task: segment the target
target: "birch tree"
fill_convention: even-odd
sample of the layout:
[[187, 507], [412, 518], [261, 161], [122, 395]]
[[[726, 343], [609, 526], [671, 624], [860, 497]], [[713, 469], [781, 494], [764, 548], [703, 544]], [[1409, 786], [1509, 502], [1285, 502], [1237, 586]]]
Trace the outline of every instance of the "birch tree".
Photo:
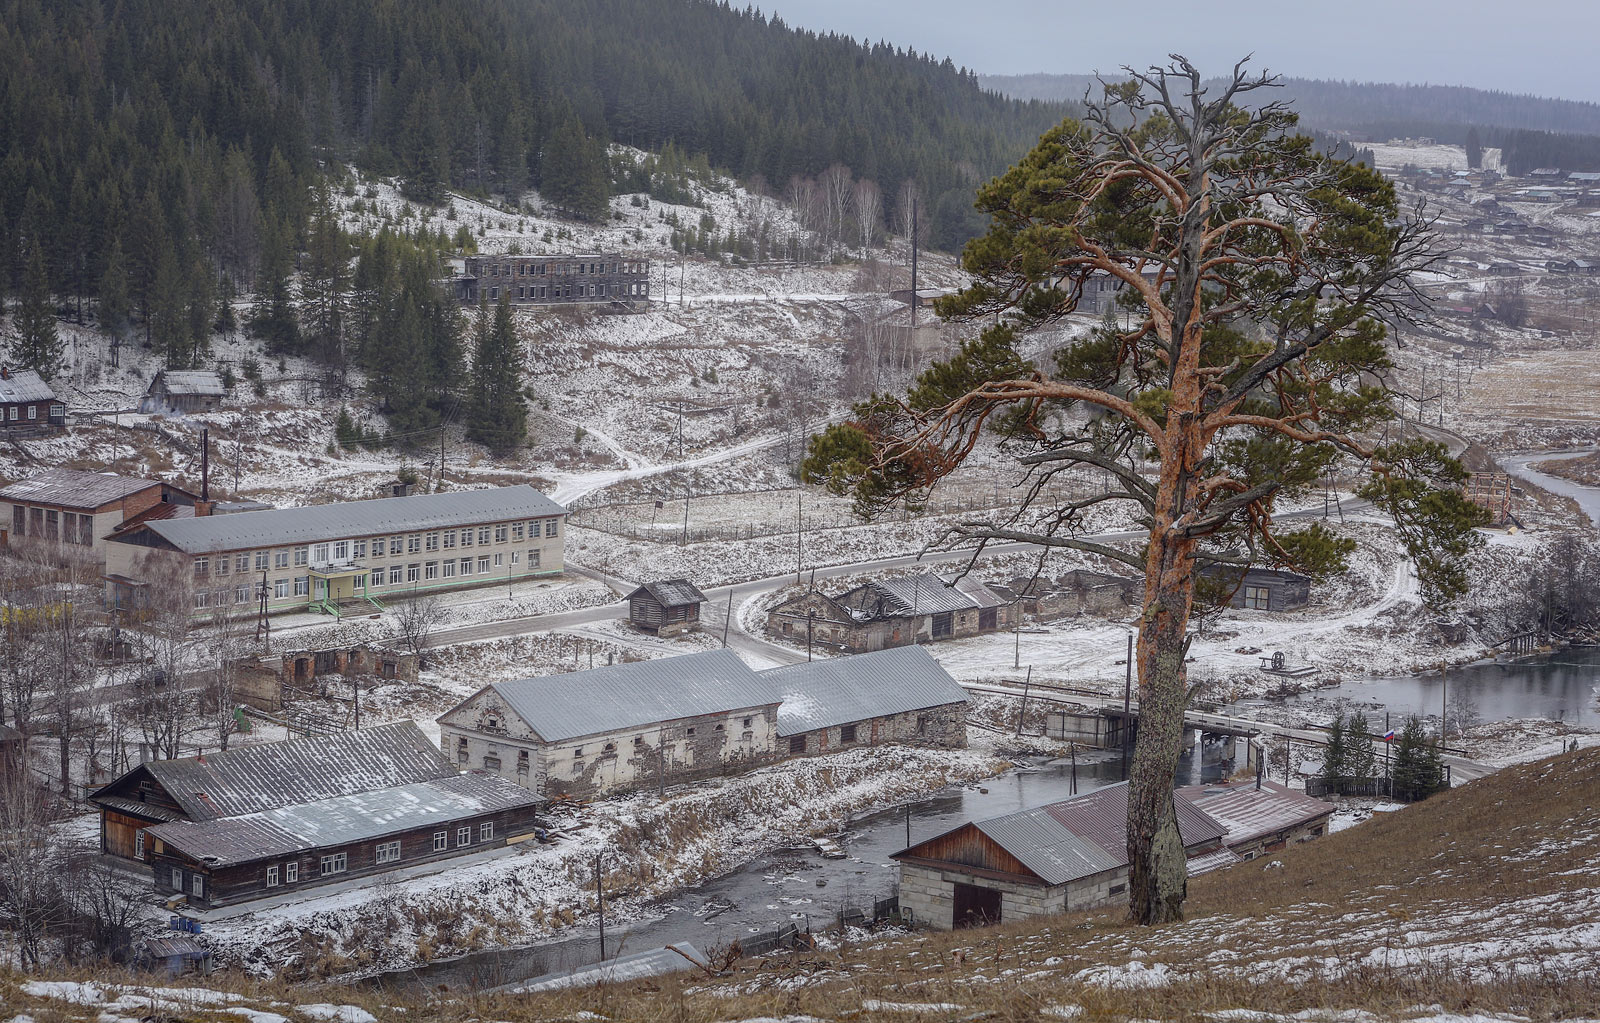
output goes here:
[[[1435, 262], [1428, 220], [1401, 207], [1393, 187], [1373, 170], [1318, 154], [1280, 103], [1241, 104], [1277, 81], [1239, 66], [1220, 85], [1206, 86], [1190, 62], [1175, 54], [1171, 62], [1107, 86], [1083, 118], [1053, 127], [1020, 163], [979, 190], [977, 207], [991, 219], [988, 232], [967, 245], [962, 263], [976, 283], [939, 304], [941, 316], [988, 325], [955, 356], [921, 374], [905, 398], [876, 398], [813, 441], [804, 475], [856, 495], [858, 509], [870, 515], [900, 501], [919, 502], [992, 431], [1027, 475], [1009, 515], [959, 522], [944, 538], [952, 546], [1017, 541], [1077, 550], [1132, 567], [1145, 579], [1137, 645], [1140, 725], [1131, 764], [1127, 834], [1130, 920], [1147, 925], [1180, 918], [1186, 891], [1185, 852], [1174, 814], [1173, 784], [1190, 690], [1185, 664], [1197, 577], [1206, 565], [1280, 564], [1319, 576], [1339, 569], [1351, 546], [1320, 526], [1289, 531], [1273, 518], [1280, 499], [1310, 490], [1338, 464], [1367, 472], [1359, 493], [1392, 516], [1397, 536], [1416, 560], [1426, 599], [1441, 604], [1461, 594], [1479, 513], [1459, 494], [1464, 472], [1440, 445], [1416, 440], [1378, 446], [1375, 430], [1395, 417], [1383, 323], [1410, 320], [1425, 304], [1410, 281]], [[1107, 276], [1123, 283], [1130, 314], [1126, 328], [1105, 324], [1036, 365], [1018, 354], [1018, 336], [1072, 312], [1088, 285]], [[1149, 530], [1143, 547], [1102, 542], [1085, 534], [1083, 513], [1104, 503], [1121, 503]], [[1089, 471], [1106, 484], [1073, 498], [1050, 501], [1052, 478]]]
[[866, 179], [861, 179], [854, 184], [852, 196], [861, 249], [866, 250], [870, 248], [876, 235], [881, 214], [881, 193], [876, 183]]

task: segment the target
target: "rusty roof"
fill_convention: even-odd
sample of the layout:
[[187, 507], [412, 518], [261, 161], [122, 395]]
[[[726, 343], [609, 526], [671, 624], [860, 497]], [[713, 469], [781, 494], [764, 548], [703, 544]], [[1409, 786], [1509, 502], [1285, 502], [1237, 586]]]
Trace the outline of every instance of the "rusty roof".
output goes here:
[[1264, 778], [1258, 790], [1254, 780], [1235, 783], [1190, 786], [1177, 790], [1197, 807], [1224, 826], [1226, 833], [1224, 841], [1231, 846], [1304, 825], [1332, 814], [1334, 807], [1330, 804]]
[[237, 816], [285, 806], [453, 776], [457, 770], [411, 720], [363, 730], [241, 747], [191, 758], [148, 761], [103, 788], [91, 801], [109, 807], [120, 786], [141, 772], [149, 775], [177, 803], [187, 818], [196, 821]]
[[62, 468], [52, 468], [0, 489], [0, 500], [52, 505], [91, 510], [113, 503], [150, 488], [164, 486], [162, 481]]

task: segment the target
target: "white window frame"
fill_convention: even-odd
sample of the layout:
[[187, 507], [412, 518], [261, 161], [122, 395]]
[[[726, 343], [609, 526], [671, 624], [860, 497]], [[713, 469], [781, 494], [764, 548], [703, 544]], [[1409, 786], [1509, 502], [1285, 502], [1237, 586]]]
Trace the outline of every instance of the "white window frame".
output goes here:
[[454, 549], [456, 545], [456, 530], [448, 530], [443, 532], [443, 549]]
[[433, 833], [432, 851], [436, 852], [448, 850], [448, 830], [438, 831]]
[[472, 844], [472, 829], [469, 825], [457, 828], [456, 842], [457, 848], [468, 846]]
[[482, 822], [479, 827], [479, 842], [486, 842], [492, 841], [494, 837], [494, 826], [493, 822]]
[[312, 559], [314, 563], [319, 565], [326, 564], [330, 561], [331, 544], [325, 542], [314, 545]]
[[305, 566], [308, 562], [309, 554], [309, 548], [304, 546], [294, 548], [293, 554], [294, 558], [293, 562], [294, 566], [299, 567]]
[[180, 892], [184, 891], [183, 877], [183, 873], [181, 869], [177, 867], [171, 867], [171, 887]]
[[297, 861], [291, 861], [285, 864], [285, 884], [291, 884], [296, 883], [298, 879], [298, 867], [299, 865]]
[[424, 581], [436, 580], [439, 576], [438, 570], [440, 565], [436, 560], [424, 563], [423, 577]]
[[397, 585], [403, 582], [404, 567], [397, 564], [389, 566], [389, 585]]
[[334, 542], [332, 550], [332, 559], [336, 562], [343, 562], [349, 560], [350, 556], [350, 542], [345, 540]]
[[348, 856], [346, 851], [332, 854], [326, 854], [320, 857], [320, 874], [324, 876], [346, 872], [348, 868]]
[[205, 889], [204, 880], [204, 876], [198, 873], [191, 874], [191, 891], [193, 896], [197, 898], [203, 898]]
[[266, 887], [276, 887], [280, 885], [279, 876], [279, 865], [273, 864], [266, 867]]
[[375, 850], [375, 865], [382, 865], [397, 862], [401, 859], [401, 842], [397, 840], [387, 842], [377, 843]]
[[453, 578], [456, 574], [456, 561], [453, 559], [445, 559], [442, 563], [442, 573], [444, 578]]
[[285, 578], [281, 578], [274, 581], [274, 599], [286, 599], [289, 595], [289, 580]]

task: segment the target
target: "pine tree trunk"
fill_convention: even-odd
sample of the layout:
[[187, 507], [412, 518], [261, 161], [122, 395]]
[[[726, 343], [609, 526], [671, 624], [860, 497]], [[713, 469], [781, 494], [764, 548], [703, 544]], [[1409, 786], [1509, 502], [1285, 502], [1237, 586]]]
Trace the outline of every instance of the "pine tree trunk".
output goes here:
[[1173, 789], [1177, 762], [1182, 750], [1187, 691], [1184, 657], [1187, 623], [1193, 599], [1195, 542], [1171, 526], [1182, 514], [1191, 475], [1184, 465], [1190, 458], [1182, 457], [1163, 467], [1147, 563], [1145, 611], [1138, 637], [1139, 727], [1130, 769], [1128, 798], [1129, 922], [1147, 925], [1181, 920], [1187, 877], [1186, 855], [1176, 820]]

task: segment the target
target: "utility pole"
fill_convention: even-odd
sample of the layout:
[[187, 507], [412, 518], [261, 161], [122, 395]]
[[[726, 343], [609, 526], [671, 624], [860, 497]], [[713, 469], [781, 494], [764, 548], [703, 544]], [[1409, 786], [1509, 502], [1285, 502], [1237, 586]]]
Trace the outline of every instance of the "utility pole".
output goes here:
[[729, 586], [728, 605], [725, 620], [722, 641], [723, 648], [727, 648], [729, 630], [733, 612], [733, 587]]
[[595, 871], [597, 898], [597, 905], [599, 920], [600, 960], [605, 961], [605, 946], [604, 899], [602, 865], [603, 853], [597, 853]]
[[1125, 715], [1131, 712], [1131, 688], [1134, 648], [1134, 634], [1130, 632], [1127, 638], [1127, 657], [1126, 661], [1124, 711]]
[[1014, 669], [1020, 668], [1020, 620], [1021, 616], [1020, 607], [1020, 601], [1012, 607], [1013, 621], [1014, 643]]
[[1442, 659], [1440, 664], [1441, 680], [1441, 712], [1440, 745], [1442, 750], [1448, 731], [1448, 704], [1447, 697], [1448, 691], [1447, 668], [1447, 662]]
[[812, 645], [814, 613], [813, 609], [807, 608], [807, 660], [809, 663], [812, 659]]
[[1031, 673], [1032, 667], [1030, 663], [1025, 680], [1024, 691], [1019, 712], [1018, 722], [1016, 735], [1019, 739], [1022, 733], [1028, 696], [1031, 683]]
[[912, 246], [911, 279], [910, 324], [913, 332], [916, 328], [917, 312], [918, 257], [918, 207], [917, 198], [913, 194], [912, 201], [912, 221], [911, 240]]
[[800, 585], [802, 570], [802, 525], [803, 521], [802, 492], [797, 490], [797, 517], [796, 540], [796, 585]]
[[256, 630], [256, 639], [262, 642], [263, 654], [270, 649], [270, 627], [268, 615], [268, 604], [269, 592], [267, 571], [264, 567], [258, 593], [259, 605], [258, 618]]
[[445, 465], [445, 427], [442, 423], [440, 427], [439, 448], [439, 471], [437, 481], [435, 487], [435, 492], [440, 492], [442, 489]]

